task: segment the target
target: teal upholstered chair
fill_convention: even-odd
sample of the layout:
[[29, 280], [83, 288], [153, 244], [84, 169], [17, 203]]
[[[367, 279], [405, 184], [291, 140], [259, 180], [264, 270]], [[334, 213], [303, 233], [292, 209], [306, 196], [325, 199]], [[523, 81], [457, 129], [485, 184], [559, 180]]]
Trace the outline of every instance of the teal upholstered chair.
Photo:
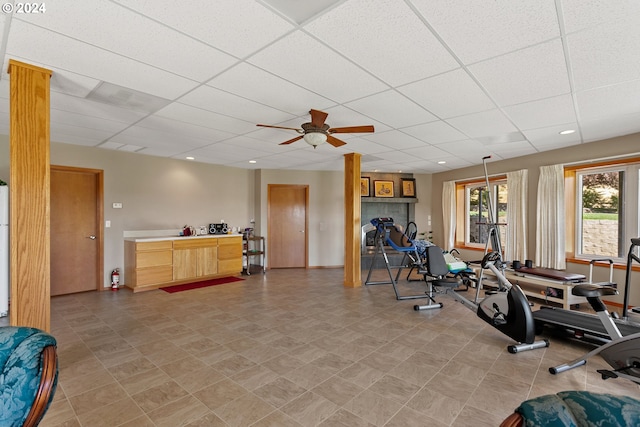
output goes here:
[[501, 427], [593, 427], [600, 426], [617, 427], [640, 426], [640, 401], [630, 397], [582, 391], [565, 391], [552, 395], [545, 395], [525, 401], [514, 412], [502, 422]]
[[38, 329], [25, 327], [9, 327], [0, 327], [0, 427], [26, 427], [37, 426], [51, 403], [57, 385], [58, 367], [56, 341], [54, 337]]

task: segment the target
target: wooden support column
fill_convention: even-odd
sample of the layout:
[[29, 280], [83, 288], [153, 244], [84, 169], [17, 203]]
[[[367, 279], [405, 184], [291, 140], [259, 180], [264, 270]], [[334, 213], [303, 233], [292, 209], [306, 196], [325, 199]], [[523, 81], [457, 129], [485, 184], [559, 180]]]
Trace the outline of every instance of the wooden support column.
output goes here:
[[344, 287], [359, 287], [362, 285], [361, 276], [361, 212], [360, 189], [361, 161], [361, 154], [355, 153], [345, 154], [344, 174], [345, 186], [345, 250]]
[[10, 325], [15, 326], [30, 326], [50, 332], [50, 145], [50, 79], [52, 71], [16, 61], [10, 59], [8, 71], [10, 75], [10, 258]]

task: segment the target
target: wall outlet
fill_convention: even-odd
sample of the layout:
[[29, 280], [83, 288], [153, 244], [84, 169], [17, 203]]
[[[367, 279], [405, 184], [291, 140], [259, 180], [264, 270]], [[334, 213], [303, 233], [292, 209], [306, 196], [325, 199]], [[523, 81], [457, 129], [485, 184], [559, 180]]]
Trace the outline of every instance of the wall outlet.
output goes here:
[[121, 203], [114, 202], [112, 205], [113, 208], [116, 209], [121, 209], [123, 207]]

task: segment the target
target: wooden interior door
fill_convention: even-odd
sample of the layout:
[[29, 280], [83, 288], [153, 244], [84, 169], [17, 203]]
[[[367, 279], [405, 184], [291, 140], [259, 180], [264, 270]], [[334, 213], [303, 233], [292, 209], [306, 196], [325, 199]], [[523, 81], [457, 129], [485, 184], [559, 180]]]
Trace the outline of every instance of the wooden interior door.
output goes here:
[[308, 211], [308, 185], [289, 185], [269, 184], [268, 189], [268, 263], [270, 268], [306, 268], [308, 263], [307, 251], [308, 243], [307, 235]]
[[103, 271], [102, 192], [102, 170], [97, 170], [65, 167], [59, 166], [51, 166], [51, 206], [50, 222], [51, 230], [51, 296], [103, 289], [102, 281]]

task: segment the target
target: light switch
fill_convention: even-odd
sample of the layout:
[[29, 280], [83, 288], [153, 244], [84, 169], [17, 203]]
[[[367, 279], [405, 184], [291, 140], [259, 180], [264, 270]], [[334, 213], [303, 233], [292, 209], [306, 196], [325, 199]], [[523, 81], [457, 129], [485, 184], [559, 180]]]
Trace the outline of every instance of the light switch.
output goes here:
[[121, 209], [122, 207], [122, 203], [115, 203], [115, 201], [112, 205], [113, 208], [116, 209]]
[[105, 228], [110, 228], [111, 226], [111, 222], [110, 220], [106, 220], [105, 223]]

